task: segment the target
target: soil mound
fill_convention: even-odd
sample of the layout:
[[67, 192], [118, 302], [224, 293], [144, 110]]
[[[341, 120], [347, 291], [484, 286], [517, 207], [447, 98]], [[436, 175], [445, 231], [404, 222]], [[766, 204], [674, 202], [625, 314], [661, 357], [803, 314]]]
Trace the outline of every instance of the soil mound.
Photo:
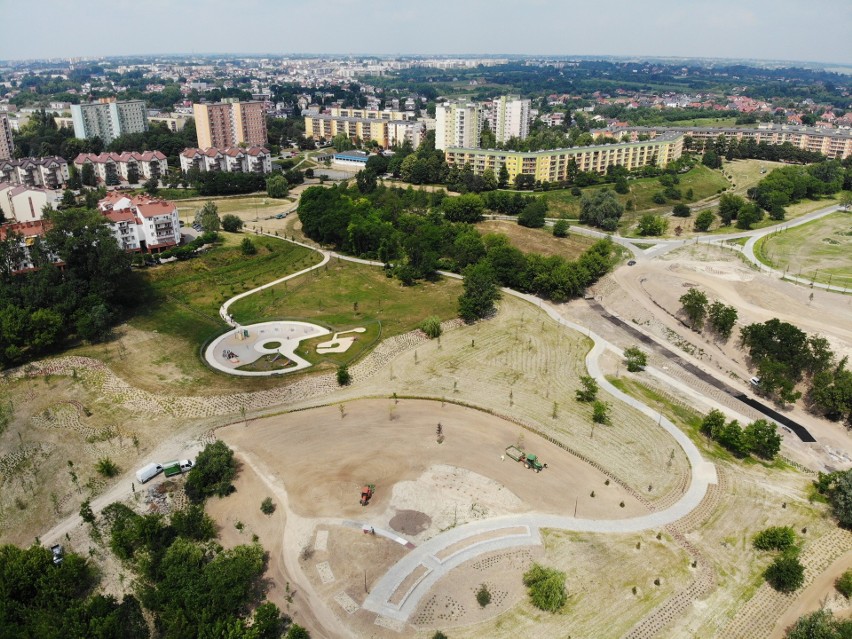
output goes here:
[[431, 517], [421, 512], [413, 510], [400, 510], [389, 522], [390, 527], [397, 532], [409, 535], [416, 535], [428, 529], [432, 521]]

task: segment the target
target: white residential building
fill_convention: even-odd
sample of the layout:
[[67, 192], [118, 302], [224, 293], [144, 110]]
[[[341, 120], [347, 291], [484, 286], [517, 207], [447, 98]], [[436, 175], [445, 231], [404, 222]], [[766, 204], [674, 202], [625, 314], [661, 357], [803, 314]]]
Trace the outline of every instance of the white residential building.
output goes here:
[[20, 223], [42, 220], [43, 216], [43, 210], [46, 205], [55, 210], [62, 196], [61, 191], [11, 184], [7, 182], [0, 182], [0, 208], [7, 223], [13, 221]]
[[268, 149], [260, 146], [253, 146], [248, 148], [232, 147], [221, 149], [211, 147], [206, 149], [190, 148], [185, 149], [180, 155], [181, 169], [184, 173], [196, 169], [202, 172], [220, 171], [227, 172], [253, 172], [267, 174], [272, 172], [271, 155]]
[[158, 179], [168, 174], [168, 165], [166, 156], [161, 151], [148, 151], [144, 152], [135, 152], [90, 154], [84, 153], [79, 154], [74, 160], [74, 164], [80, 173], [84, 165], [92, 164], [96, 178], [105, 184], [115, 184], [119, 181], [129, 182], [132, 170], [136, 169], [137, 181], [133, 183], [143, 182], [153, 177]]
[[511, 96], [502, 96], [493, 102], [493, 112], [492, 127], [498, 143], [504, 143], [511, 138], [525, 139], [529, 133], [530, 111], [531, 100], [509, 95]]
[[11, 159], [13, 156], [14, 146], [12, 136], [12, 129], [7, 116], [5, 115], [0, 115], [0, 160], [7, 159]]
[[111, 230], [119, 245], [126, 251], [159, 252], [179, 244], [181, 239], [178, 211], [172, 202], [143, 195], [133, 196], [118, 192], [112, 192], [98, 203], [98, 208], [109, 221]]
[[74, 126], [75, 136], [80, 139], [88, 139], [100, 136], [106, 146], [116, 138], [129, 133], [140, 133], [147, 130], [147, 113], [144, 101], [140, 100], [135, 100], [120, 102], [113, 100], [106, 100], [101, 102], [75, 105], [71, 105], [71, 113]]
[[442, 150], [453, 147], [474, 148], [479, 148], [480, 144], [481, 122], [481, 106], [475, 103], [444, 103], [436, 106], [436, 126], [435, 149]]
[[41, 187], [51, 189], [56, 189], [65, 184], [69, 178], [68, 165], [66, 160], [58, 156], [51, 156], [42, 158], [28, 158], [4, 160], [0, 160], [0, 181], [30, 187]]

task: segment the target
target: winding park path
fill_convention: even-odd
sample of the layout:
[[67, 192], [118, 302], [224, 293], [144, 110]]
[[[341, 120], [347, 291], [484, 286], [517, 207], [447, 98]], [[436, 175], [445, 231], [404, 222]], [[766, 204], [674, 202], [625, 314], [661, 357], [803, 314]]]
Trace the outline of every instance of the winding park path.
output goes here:
[[[463, 525], [439, 534], [413, 549], [387, 571], [374, 585], [363, 604], [364, 608], [384, 617], [406, 622], [431, 587], [454, 568], [486, 552], [527, 545], [541, 544], [540, 529], [545, 528], [584, 532], [613, 533], [628, 533], [661, 528], [686, 516], [700, 504], [711, 484], [718, 483], [715, 466], [703, 458], [694, 443], [664, 415], [616, 388], [604, 377], [599, 364], [600, 356], [607, 350], [622, 351], [587, 328], [564, 319], [554, 307], [540, 298], [504, 287], [503, 292], [537, 306], [558, 324], [587, 335], [595, 344], [584, 359], [588, 372], [606, 392], [656, 421], [682, 448], [690, 464], [690, 485], [678, 501], [668, 508], [630, 519], [600, 520], [540, 513], [496, 517]], [[220, 316], [233, 327], [238, 326], [229, 313], [230, 306], [236, 301], [325, 265], [333, 257], [345, 261], [381, 267], [382, 263], [343, 255], [279, 237], [283, 240], [320, 252], [323, 258], [318, 264], [238, 295], [226, 301], [220, 309]], [[443, 276], [461, 279], [459, 274], [441, 272]], [[412, 583], [404, 593], [397, 592], [404, 583]], [[566, 511], [572, 506], [566, 503]]]

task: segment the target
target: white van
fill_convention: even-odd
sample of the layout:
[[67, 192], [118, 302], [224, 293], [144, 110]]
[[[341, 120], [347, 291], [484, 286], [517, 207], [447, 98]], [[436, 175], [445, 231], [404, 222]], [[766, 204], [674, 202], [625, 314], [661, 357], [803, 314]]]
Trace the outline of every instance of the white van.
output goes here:
[[139, 482], [143, 484], [163, 471], [163, 466], [155, 463], [151, 463], [136, 471], [136, 477]]

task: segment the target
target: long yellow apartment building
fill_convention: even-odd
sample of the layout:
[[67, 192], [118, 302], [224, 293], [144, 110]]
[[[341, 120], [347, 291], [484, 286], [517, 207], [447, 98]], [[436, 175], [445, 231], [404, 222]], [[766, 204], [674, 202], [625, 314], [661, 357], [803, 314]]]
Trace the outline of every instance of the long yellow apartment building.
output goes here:
[[664, 166], [681, 157], [683, 146], [683, 135], [671, 133], [659, 136], [651, 140], [528, 152], [462, 148], [447, 148], [445, 154], [447, 163], [451, 166], [470, 166], [476, 175], [480, 175], [490, 168], [496, 175], [504, 165], [508, 172], [510, 181], [520, 174], [533, 175], [536, 181], [555, 182], [567, 180], [570, 161], [576, 162], [579, 171], [605, 173], [608, 166], [619, 165], [631, 170], [649, 165]]

